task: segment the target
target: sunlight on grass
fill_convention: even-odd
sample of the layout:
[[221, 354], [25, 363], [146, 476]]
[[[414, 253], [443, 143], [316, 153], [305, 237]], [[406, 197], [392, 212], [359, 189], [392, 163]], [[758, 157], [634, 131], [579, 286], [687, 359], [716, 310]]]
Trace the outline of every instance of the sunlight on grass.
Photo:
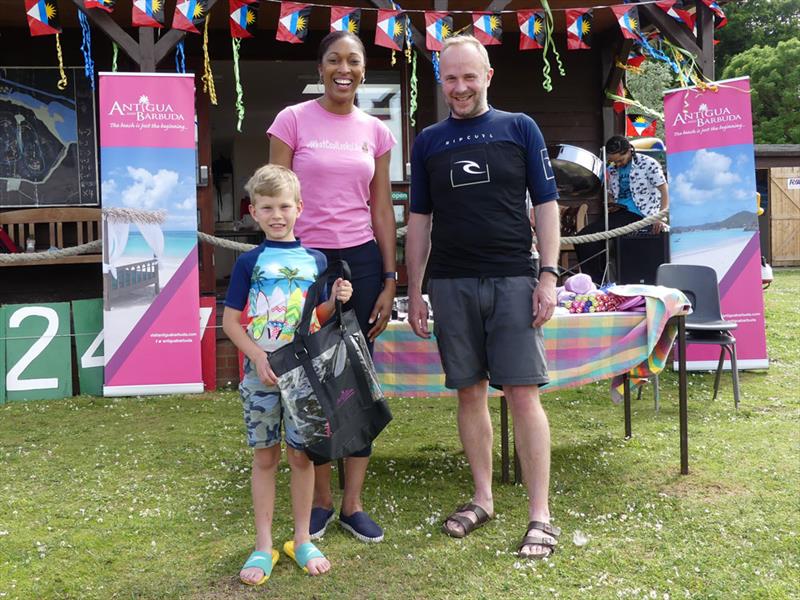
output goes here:
[[[246, 447], [239, 400], [235, 393], [122, 399], [81, 397], [51, 402], [10, 403], [0, 409], [0, 598], [249, 598], [258, 592], [273, 598], [515, 598], [519, 597], [602, 598], [800, 598], [800, 523], [797, 498], [800, 491], [800, 364], [796, 300], [800, 295], [800, 270], [777, 270], [775, 281], [766, 293], [770, 371], [741, 373], [741, 410], [734, 411], [730, 380], [723, 377], [719, 398], [712, 402], [713, 374], [691, 374], [689, 426], [690, 476], [679, 476], [677, 379], [671, 372], [662, 377], [662, 411], [654, 413], [650, 387], [633, 406], [633, 439], [623, 440], [622, 408], [610, 403], [607, 384], [599, 383], [545, 397], [553, 435], [552, 510], [555, 523], [563, 529], [559, 551], [547, 562], [525, 562], [513, 554], [527, 522], [524, 488], [495, 484], [496, 519], [463, 540], [453, 540], [440, 533], [441, 518], [469, 497], [470, 475], [455, 429], [455, 402], [450, 399], [393, 399], [394, 420], [376, 444], [365, 492], [366, 509], [387, 529], [384, 544], [362, 545], [334, 523], [319, 545], [334, 564], [331, 575], [316, 580], [306, 576], [284, 555], [264, 589], [254, 590], [239, 584], [236, 573], [252, 548], [253, 534], [249, 488], [250, 451]], [[280, 466], [274, 530], [275, 547], [292, 536], [287, 464]], [[499, 402], [493, 400], [492, 415], [499, 433]], [[495, 441], [495, 470], [499, 472], [499, 434]]]

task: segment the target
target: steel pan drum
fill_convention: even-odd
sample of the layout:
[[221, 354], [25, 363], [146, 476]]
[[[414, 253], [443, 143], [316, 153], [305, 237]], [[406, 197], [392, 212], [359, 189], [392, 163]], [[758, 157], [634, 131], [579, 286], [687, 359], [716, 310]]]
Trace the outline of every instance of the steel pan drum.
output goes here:
[[548, 146], [548, 152], [559, 193], [565, 195], [592, 195], [601, 188], [603, 173], [603, 165], [601, 159], [589, 151], [579, 147], [565, 144]]

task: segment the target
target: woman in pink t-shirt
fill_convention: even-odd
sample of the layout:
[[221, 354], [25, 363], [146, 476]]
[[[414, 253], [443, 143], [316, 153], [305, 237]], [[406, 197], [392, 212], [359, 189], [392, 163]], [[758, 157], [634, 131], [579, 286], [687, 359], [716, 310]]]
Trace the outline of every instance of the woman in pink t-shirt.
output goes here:
[[[389, 172], [390, 152], [396, 140], [384, 123], [355, 106], [356, 89], [365, 79], [365, 53], [363, 43], [352, 33], [339, 31], [327, 35], [319, 45], [318, 70], [325, 91], [322, 97], [290, 106], [280, 112], [268, 130], [270, 138], [270, 162], [291, 168], [300, 179], [303, 211], [294, 228], [303, 246], [318, 249], [331, 261], [342, 259], [348, 262], [352, 273], [353, 295], [350, 303], [370, 344], [385, 329], [390, 317], [396, 285], [396, 233]], [[371, 450], [370, 446], [345, 459], [345, 486], [339, 518], [341, 525], [361, 541], [380, 542], [384, 531], [362, 510], [361, 495]], [[330, 488], [330, 463], [317, 464], [310, 532], [313, 540], [321, 537], [335, 516]]]

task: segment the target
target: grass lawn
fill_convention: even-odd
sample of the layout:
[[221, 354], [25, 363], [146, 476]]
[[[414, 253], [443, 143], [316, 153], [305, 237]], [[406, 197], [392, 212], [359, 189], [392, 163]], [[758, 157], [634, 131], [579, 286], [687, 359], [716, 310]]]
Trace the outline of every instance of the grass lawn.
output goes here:
[[[766, 292], [770, 371], [743, 373], [741, 409], [734, 411], [730, 377], [723, 377], [720, 396], [712, 402], [713, 374], [690, 374], [689, 434], [690, 476], [679, 476], [677, 378], [672, 372], [662, 376], [662, 411], [654, 413], [650, 387], [633, 406], [633, 439], [624, 440], [622, 407], [611, 404], [605, 382], [545, 396], [553, 437], [551, 511], [563, 532], [561, 549], [548, 562], [522, 562], [512, 554], [527, 522], [524, 488], [499, 484], [499, 443], [496, 439], [495, 520], [462, 541], [449, 539], [439, 529], [443, 515], [470, 495], [470, 476], [455, 430], [454, 399], [393, 399], [394, 421], [377, 442], [365, 493], [366, 507], [386, 529], [386, 541], [377, 545], [362, 545], [333, 523], [321, 545], [335, 567], [327, 577], [311, 579], [283, 555], [268, 584], [254, 590], [240, 584], [236, 576], [253, 543], [249, 482], [249, 458], [237, 393], [121, 399], [82, 397], [60, 401], [12, 403], [0, 407], [0, 598], [347, 598], [653, 598], [800, 598], [800, 367], [799, 270], [776, 270], [776, 280]], [[292, 538], [286, 463], [279, 474], [274, 533], [276, 542]], [[499, 431], [499, 401], [492, 401], [492, 413]]]

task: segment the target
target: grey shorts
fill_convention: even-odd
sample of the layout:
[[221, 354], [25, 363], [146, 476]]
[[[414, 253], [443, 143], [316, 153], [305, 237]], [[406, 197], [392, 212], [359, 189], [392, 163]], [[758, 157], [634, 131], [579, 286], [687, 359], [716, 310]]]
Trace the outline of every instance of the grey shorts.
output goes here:
[[281, 425], [283, 425], [287, 445], [297, 450], [304, 450], [303, 441], [291, 416], [283, 407], [280, 394], [277, 388], [264, 386], [257, 377], [246, 374], [239, 386], [239, 390], [242, 402], [248, 445], [252, 448], [268, 448], [281, 443]]
[[433, 310], [434, 330], [445, 375], [445, 386], [452, 389], [468, 387], [487, 378], [493, 386], [514, 385], [542, 385], [549, 382], [542, 329], [532, 328], [532, 297], [537, 281], [534, 277], [516, 277], [481, 278], [431, 279], [428, 283], [428, 292]]

